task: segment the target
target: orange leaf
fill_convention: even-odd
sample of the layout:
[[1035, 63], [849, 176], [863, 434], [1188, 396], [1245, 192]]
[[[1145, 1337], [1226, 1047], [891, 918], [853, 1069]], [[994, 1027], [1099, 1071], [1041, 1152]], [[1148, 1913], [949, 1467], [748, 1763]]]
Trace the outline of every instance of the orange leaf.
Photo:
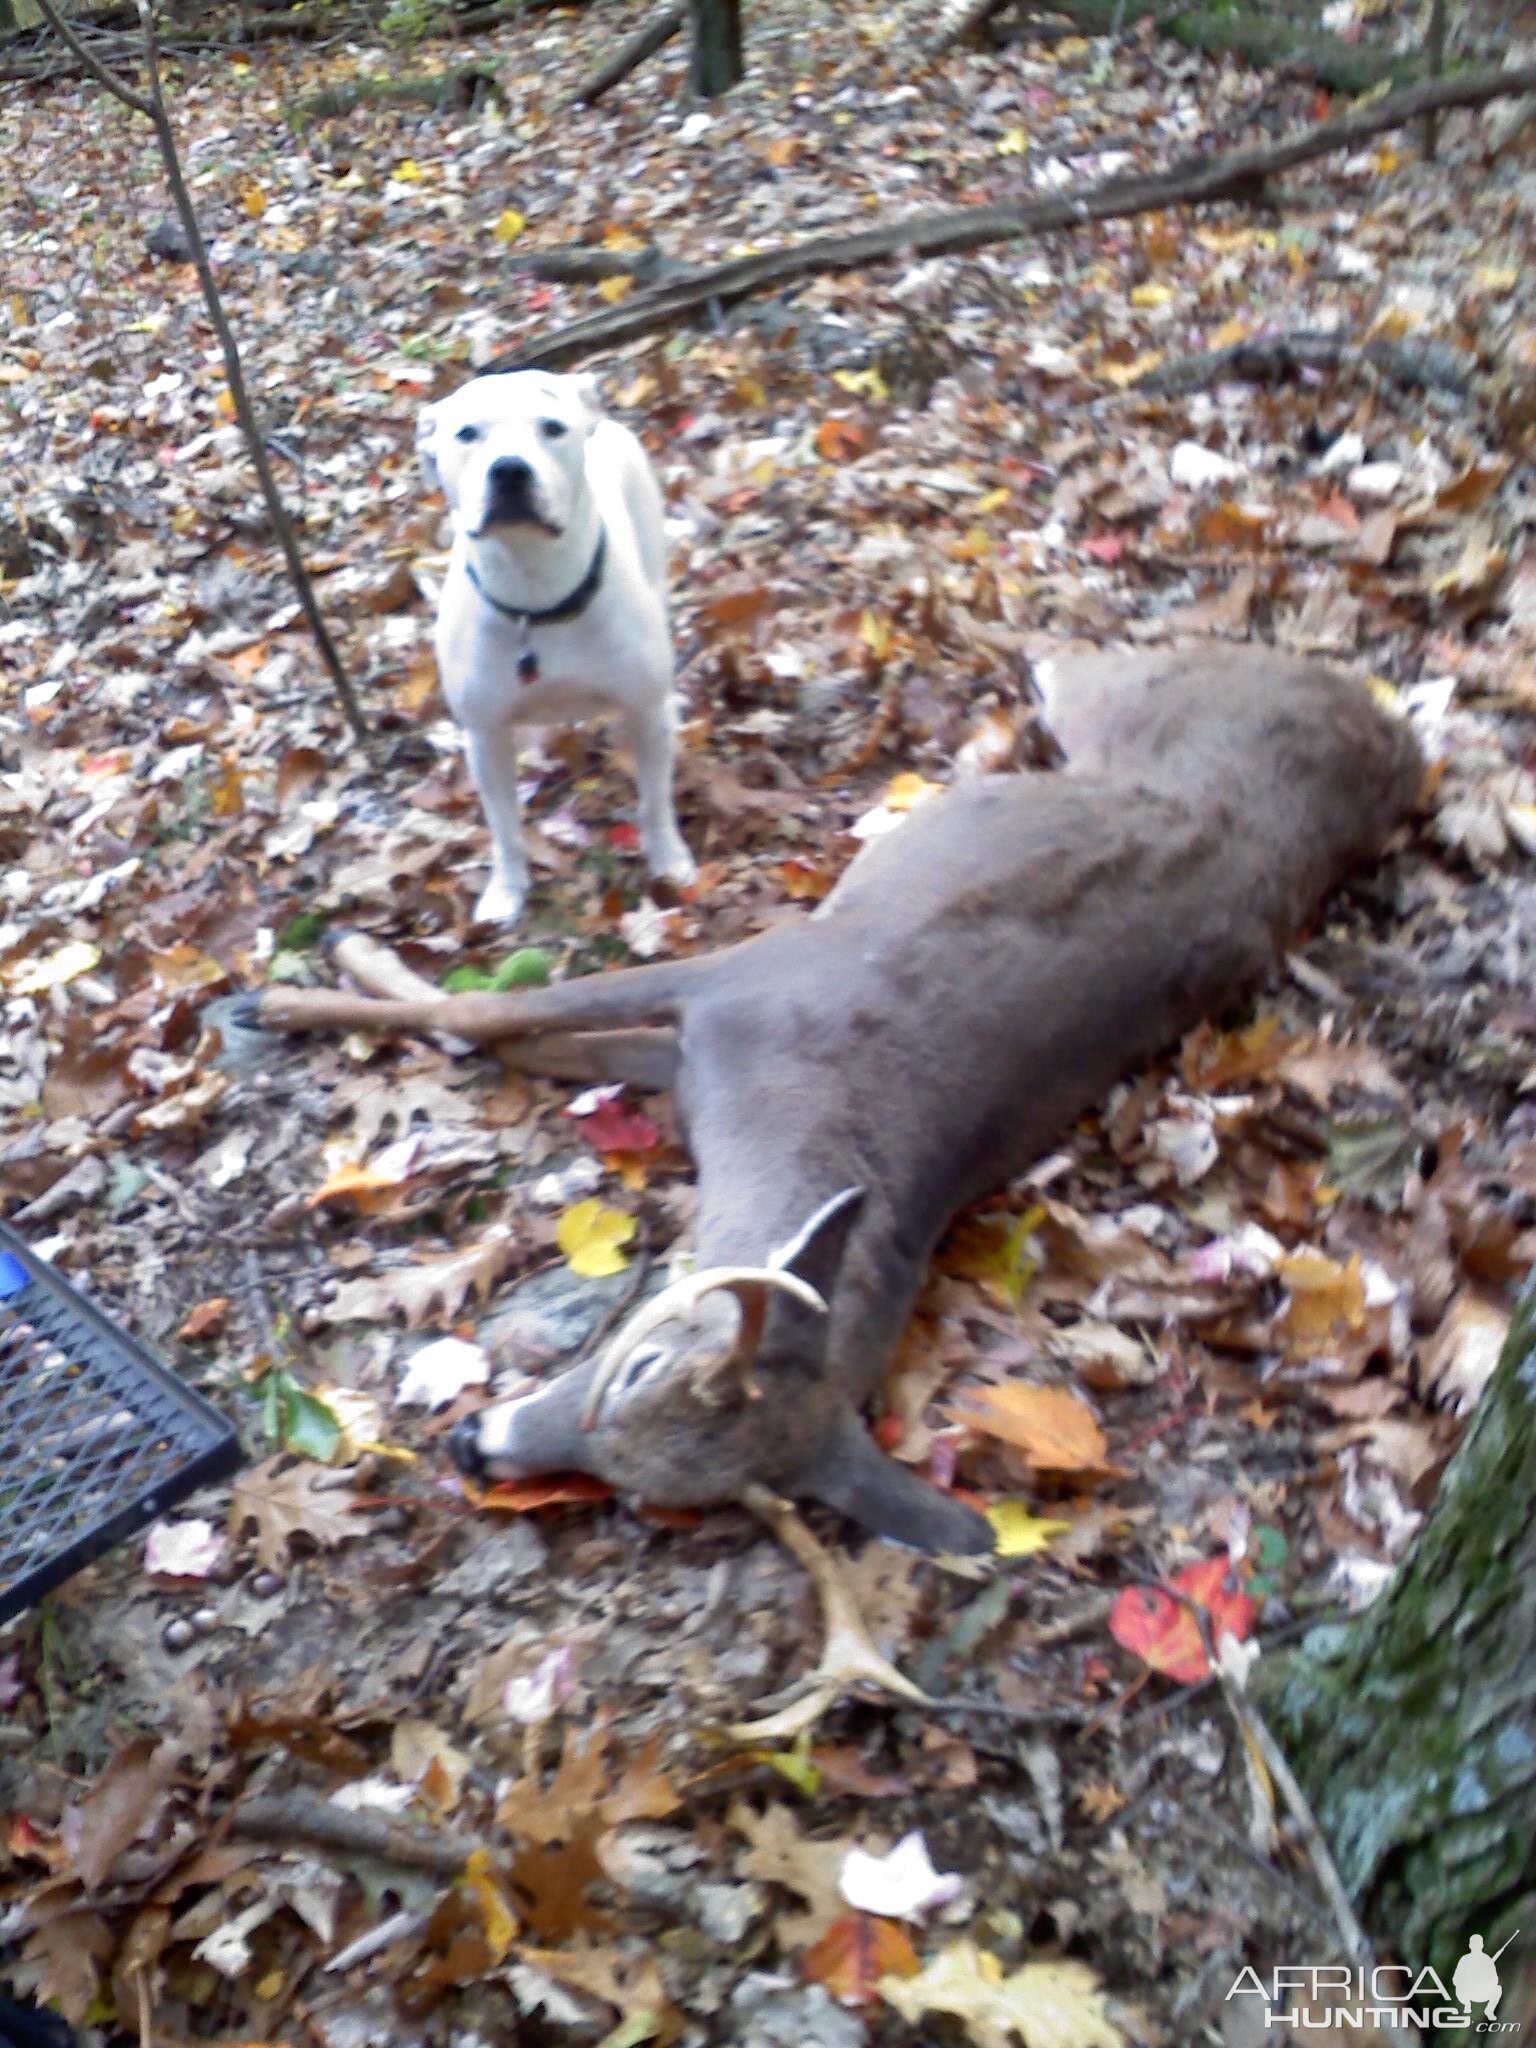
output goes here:
[[612, 1490], [606, 1483], [586, 1475], [573, 1473], [519, 1481], [497, 1482], [475, 1498], [475, 1505], [483, 1510], [507, 1513], [523, 1513], [564, 1504], [587, 1504], [612, 1498]]
[[873, 2007], [877, 1999], [879, 1980], [884, 1976], [911, 1977], [919, 1973], [920, 1963], [908, 1937], [898, 1922], [860, 1912], [853, 1912], [836, 1919], [803, 1959], [804, 1974], [809, 1981], [820, 1984], [841, 2004], [861, 2008]]
[[191, 1342], [216, 1333], [223, 1325], [230, 1303], [228, 1297], [214, 1297], [197, 1304], [190, 1312], [175, 1334], [179, 1340]]
[[1109, 1615], [1109, 1631], [1117, 1642], [1143, 1659], [1149, 1667], [1181, 1684], [1195, 1683], [1207, 1676], [1210, 1669], [1199, 1624], [1188, 1603], [1207, 1611], [1213, 1641], [1228, 1633], [1242, 1641], [1252, 1630], [1256, 1603], [1232, 1578], [1228, 1558], [1219, 1555], [1182, 1568], [1169, 1583], [1186, 1597], [1181, 1601], [1163, 1587], [1128, 1586], [1118, 1597]]
[[848, 461], [863, 451], [869, 442], [866, 431], [858, 422], [844, 416], [834, 415], [823, 420], [815, 430], [814, 443], [817, 453], [825, 460], [831, 462]]
[[1197, 522], [1200, 537], [1209, 547], [1254, 548], [1262, 544], [1270, 519], [1266, 511], [1250, 509], [1234, 502], [1224, 502], [1201, 512]]
[[1022, 1450], [1035, 1469], [1062, 1472], [1107, 1469], [1107, 1446], [1099, 1425], [1085, 1403], [1065, 1389], [1011, 1381], [1004, 1385], [966, 1390], [962, 1406], [949, 1412], [970, 1429], [996, 1438]]
[[785, 893], [790, 899], [819, 901], [829, 893], [833, 885], [833, 876], [811, 862], [798, 858], [792, 858], [779, 864], [776, 871]]

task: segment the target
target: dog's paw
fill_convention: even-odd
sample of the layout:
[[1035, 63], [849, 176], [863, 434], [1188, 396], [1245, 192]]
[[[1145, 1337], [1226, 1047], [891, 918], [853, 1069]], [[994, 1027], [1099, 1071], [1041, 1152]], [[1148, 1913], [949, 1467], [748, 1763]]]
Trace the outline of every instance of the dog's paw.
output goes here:
[[679, 887], [686, 887], [697, 879], [698, 870], [695, 861], [681, 840], [677, 839], [646, 851], [647, 865], [650, 873]]
[[474, 921], [478, 923], [505, 923], [514, 921], [521, 917], [526, 899], [526, 886], [513, 886], [501, 878], [495, 876], [481, 894], [475, 906]]

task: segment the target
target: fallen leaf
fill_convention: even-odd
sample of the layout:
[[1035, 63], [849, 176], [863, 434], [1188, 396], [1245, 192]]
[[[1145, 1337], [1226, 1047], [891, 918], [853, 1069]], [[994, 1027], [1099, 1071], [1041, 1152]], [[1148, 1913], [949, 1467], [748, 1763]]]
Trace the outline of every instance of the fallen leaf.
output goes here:
[[1025, 1502], [1010, 1500], [993, 1503], [986, 1511], [986, 1517], [996, 1536], [995, 1555], [1005, 1559], [1033, 1555], [1047, 1548], [1054, 1537], [1067, 1533], [1073, 1525], [1069, 1522], [1035, 1517]]
[[139, 1835], [155, 1825], [177, 1762], [176, 1744], [146, 1736], [136, 1739], [113, 1757], [80, 1800], [63, 1815], [58, 1836], [87, 1894], [103, 1886], [116, 1860]]
[[1252, 1597], [1234, 1580], [1230, 1559], [1221, 1555], [1182, 1568], [1165, 1587], [1134, 1586], [1123, 1589], [1112, 1607], [1108, 1624], [1113, 1639], [1142, 1659], [1149, 1667], [1181, 1684], [1195, 1683], [1207, 1676], [1209, 1665], [1200, 1627], [1190, 1605], [1206, 1610], [1213, 1647], [1225, 1633], [1244, 1641], [1251, 1632], [1256, 1610]]
[[239, 1475], [233, 1483], [229, 1525], [231, 1538], [239, 1543], [248, 1524], [255, 1522], [257, 1557], [263, 1568], [284, 1573], [289, 1563], [288, 1544], [295, 1535], [306, 1536], [323, 1549], [363, 1535], [365, 1524], [348, 1510], [350, 1495], [325, 1472], [300, 1463], [281, 1470], [285, 1458], [280, 1455]]
[[857, 2009], [869, 2008], [877, 2001], [881, 1978], [905, 1979], [917, 1975], [921, 1965], [908, 1937], [898, 1923], [858, 1911], [840, 1916], [806, 1954], [801, 1965], [807, 1981], [821, 1984], [838, 2003]]
[[1001, 1385], [968, 1389], [961, 1396], [962, 1405], [949, 1411], [952, 1419], [977, 1432], [996, 1438], [1023, 1451], [1030, 1466], [1043, 1472], [1107, 1471], [1107, 1445], [1099, 1424], [1085, 1404], [1068, 1390], [1011, 1380]]
[[1322, 1253], [1305, 1247], [1282, 1260], [1279, 1273], [1287, 1289], [1287, 1300], [1280, 1319], [1281, 1328], [1294, 1347], [1305, 1353], [1328, 1347], [1329, 1341], [1341, 1333], [1361, 1330], [1365, 1319], [1365, 1300], [1360, 1255], [1354, 1252], [1345, 1266]]
[[625, 1270], [630, 1262], [620, 1248], [631, 1241], [638, 1229], [635, 1216], [603, 1206], [596, 1197], [577, 1203], [561, 1213], [556, 1226], [556, 1241], [570, 1269], [584, 1278], [605, 1278]]
[[179, 1341], [192, 1342], [217, 1334], [223, 1327], [230, 1304], [229, 1297], [213, 1297], [198, 1304], [190, 1311], [174, 1334]]
[[1007, 1976], [994, 1955], [964, 1938], [948, 1946], [915, 1977], [888, 1976], [879, 1982], [880, 1995], [912, 2026], [933, 2012], [960, 2019], [977, 2048], [1015, 2048], [1020, 2038], [1027, 2048], [1122, 2048], [1126, 2037], [1110, 2019], [1099, 1980], [1085, 1964], [1070, 1960], [1027, 1963]]
[[518, 1481], [499, 1481], [476, 1496], [476, 1506], [485, 1511], [520, 1514], [556, 1505], [592, 1503], [612, 1498], [612, 1488], [602, 1481], [584, 1474], [573, 1473]]
[[847, 1851], [840, 1877], [842, 1896], [857, 1911], [897, 1920], [922, 1920], [928, 1913], [953, 1902], [963, 1888], [964, 1879], [957, 1873], [939, 1873], [933, 1866], [922, 1832], [915, 1830], [904, 1836], [886, 1855], [873, 1855], [856, 1846]]
[[395, 1315], [403, 1316], [407, 1326], [415, 1329], [434, 1317], [442, 1325], [457, 1319], [469, 1297], [484, 1301], [517, 1249], [510, 1232], [503, 1230], [461, 1250], [344, 1284], [326, 1311], [327, 1321], [387, 1322]]

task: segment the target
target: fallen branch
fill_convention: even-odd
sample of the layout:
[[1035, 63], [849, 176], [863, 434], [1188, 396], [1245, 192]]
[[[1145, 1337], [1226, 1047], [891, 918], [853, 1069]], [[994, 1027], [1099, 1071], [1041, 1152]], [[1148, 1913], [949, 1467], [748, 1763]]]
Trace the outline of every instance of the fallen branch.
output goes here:
[[343, 1853], [378, 1857], [401, 1867], [422, 1870], [446, 1879], [460, 1875], [471, 1852], [486, 1845], [451, 1832], [431, 1830], [379, 1811], [348, 1810], [309, 1792], [291, 1791], [286, 1794], [248, 1798], [236, 1807], [229, 1828], [229, 1837], [287, 1845], [302, 1842]]
[[1348, 334], [1304, 332], [1249, 338], [1218, 350], [1201, 352], [1155, 368], [1114, 397], [1117, 403], [1129, 398], [1186, 396], [1227, 380], [1273, 384], [1309, 371], [1337, 372], [1342, 366], [1357, 367], [1407, 391], [1437, 393], [1464, 400], [1474, 389], [1474, 376], [1465, 363], [1450, 349], [1434, 343], [1410, 344], [1379, 340], [1360, 343]]
[[668, 5], [654, 16], [607, 61], [589, 73], [571, 96], [570, 105], [591, 105], [645, 62], [681, 29], [686, 18], [686, 9], [682, 4]]
[[154, 133], [174, 205], [184, 232], [211, 324], [220, 345], [229, 393], [276, 537], [283, 552], [298, 599], [344, 715], [356, 738], [366, 743], [368, 730], [350, 679], [324, 619], [291, 522], [269, 462], [263, 432], [248, 391], [238, 347], [224, 309], [193, 202], [184, 177], [161, 82], [158, 39], [150, 0], [138, 0], [147, 92], [131, 87], [84, 45], [72, 27], [59, 14], [53, 0], [38, 0], [39, 8], [50, 27], [88, 72], [119, 102], [148, 121]]
[[1227, 199], [1251, 200], [1274, 175], [1348, 148], [1435, 111], [1482, 107], [1497, 99], [1536, 93], [1536, 64], [1421, 83], [1276, 143], [1218, 156], [1186, 159], [1162, 172], [1110, 178], [1086, 190], [1039, 201], [998, 203], [917, 215], [907, 220], [839, 236], [818, 237], [760, 255], [736, 259], [642, 293], [496, 357], [486, 368], [498, 372], [525, 367], [550, 367], [672, 327], [699, 309], [734, 302], [809, 276], [858, 269], [891, 259], [948, 255], [1103, 220]]

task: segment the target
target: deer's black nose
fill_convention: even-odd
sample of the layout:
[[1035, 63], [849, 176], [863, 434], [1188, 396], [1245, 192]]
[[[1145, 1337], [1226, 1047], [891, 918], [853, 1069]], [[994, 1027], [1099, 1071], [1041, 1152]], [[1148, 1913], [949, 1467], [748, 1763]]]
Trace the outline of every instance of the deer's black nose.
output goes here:
[[450, 1453], [459, 1470], [469, 1477], [481, 1476], [486, 1466], [480, 1445], [479, 1417], [471, 1416], [459, 1421], [449, 1439]]

